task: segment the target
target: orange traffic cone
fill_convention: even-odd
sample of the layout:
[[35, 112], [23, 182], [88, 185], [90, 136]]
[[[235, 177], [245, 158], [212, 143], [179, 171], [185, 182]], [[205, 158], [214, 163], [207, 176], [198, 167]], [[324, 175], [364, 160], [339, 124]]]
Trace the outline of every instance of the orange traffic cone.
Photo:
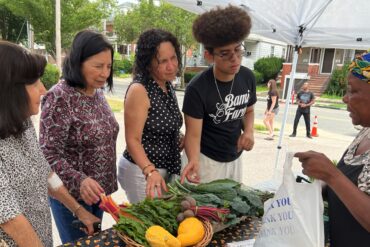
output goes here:
[[315, 116], [312, 129], [311, 134], [311, 136], [316, 137], [318, 137], [318, 123], [317, 116]]

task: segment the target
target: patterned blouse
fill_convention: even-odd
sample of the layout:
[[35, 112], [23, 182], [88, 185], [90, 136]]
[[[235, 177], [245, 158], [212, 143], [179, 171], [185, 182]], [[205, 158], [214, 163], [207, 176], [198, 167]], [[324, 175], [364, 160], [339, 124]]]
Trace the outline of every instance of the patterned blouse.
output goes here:
[[[174, 90], [170, 82], [166, 82], [167, 92], [167, 95], [154, 80], [145, 86], [150, 100], [150, 107], [148, 113], [147, 119], [144, 126], [142, 137], [142, 144], [149, 160], [158, 168], [167, 169], [170, 174], [180, 174], [181, 164], [179, 145], [179, 132], [183, 122], [182, 117]], [[125, 158], [134, 163], [135, 163], [126, 148], [123, 154]]]
[[344, 157], [344, 161], [346, 165], [350, 165], [354, 166], [359, 165], [364, 165], [362, 171], [359, 176], [358, 179], [358, 188], [362, 191], [370, 195], [370, 150], [368, 150], [362, 154], [360, 155], [355, 156], [356, 151], [359, 145], [364, 138], [366, 138], [370, 139], [370, 128], [363, 128], [348, 148], [348, 150], [345, 155]]
[[[26, 122], [27, 127], [24, 133], [17, 137], [12, 136], [4, 139], [0, 139], [0, 225], [22, 214], [27, 218], [46, 247], [53, 247], [52, 236], [51, 216], [48, 204], [47, 178], [51, 170], [40, 149], [35, 130], [30, 120]], [[17, 245], [0, 227], [0, 243], [3, 239], [10, 247]]]
[[76, 88], [68, 86], [65, 81], [62, 80], [50, 90], [44, 97], [42, 103], [42, 110], [40, 126], [40, 140], [41, 148], [52, 169], [57, 173], [69, 191], [76, 199], [81, 200], [80, 193], [80, 184], [83, 179], [90, 177], [97, 181], [108, 195], [117, 190], [116, 167], [116, 142], [119, 129], [119, 126], [103, 94], [103, 90], [97, 90], [94, 96], [87, 96], [79, 92]]

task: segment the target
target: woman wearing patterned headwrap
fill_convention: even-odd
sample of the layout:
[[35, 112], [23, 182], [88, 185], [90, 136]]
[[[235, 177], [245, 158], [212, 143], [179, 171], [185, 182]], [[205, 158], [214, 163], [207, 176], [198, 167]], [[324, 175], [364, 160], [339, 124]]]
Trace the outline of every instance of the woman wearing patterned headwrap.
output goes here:
[[331, 247], [368, 246], [370, 242], [370, 127], [370, 113], [369, 109], [370, 101], [370, 52], [354, 59], [350, 67], [350, 71], [348, 77], [348, 87], [347, 92], [343, 98], [343, 102], [347, 104], [347, 109], [350, 113], [353, 124], [360, 125], [364, 127], [346, 151], [336, 167], [333, 164], [324, 154], [311, 151], [302, 153], [297, 153], [296, 155], [302, 163], [304, 174], [324, 181], [328, 185], [326, 190], [329, 206], [329, 217], [330, 237]]

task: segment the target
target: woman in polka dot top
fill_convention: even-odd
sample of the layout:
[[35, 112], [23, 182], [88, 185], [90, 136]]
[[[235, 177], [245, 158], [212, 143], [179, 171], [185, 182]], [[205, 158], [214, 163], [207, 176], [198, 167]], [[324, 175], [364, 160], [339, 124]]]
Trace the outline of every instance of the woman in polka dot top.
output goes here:
[[180, 153], [182, 146], [180, 139], [180, 130], [183, 120], [171, 82], [181, 69], [181, 55], [179, 43], [176, 38], [169, 32], [157, 29], [153, 29], [145, 32], [140, 36], [137, 45], [133, 82], [126, 92], [124, 117], [125, 125], [125, 134], [127, 146], [119, 164], [118, 179], [122, 187], [126, 192], [129, 202], [134, 203], [140, 201], [148, 197], [161, 196], [163, 190], [167, 190], [166, 182], [180, 173], [181, 166]]

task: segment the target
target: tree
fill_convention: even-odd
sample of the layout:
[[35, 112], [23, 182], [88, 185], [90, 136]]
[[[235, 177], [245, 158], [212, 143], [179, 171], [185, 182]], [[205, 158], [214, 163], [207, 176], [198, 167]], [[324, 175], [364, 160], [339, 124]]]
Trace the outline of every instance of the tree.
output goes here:
[[18, 43], [26, 40], [27, 37], [27, 33], [26, 22], [25, 18], [14, 15], [4, 4], [0, 2], [0, 38], [6, 40], [16, 43]]
[[[61, 21], [62, 43], [62, 48], [66, 48], [69, 47], [75, 34], [79, 31], [88, 28], [101, 26], [102, 20], [110, 15], [110, 13], [115, 4], [115, 0], [96, 0], [92, 1], [88, 0], [63, 0], [61, 3]], [[16, 15], [20, 16], [27, 19], [33, 27], [35, 38], [35, 42], [45, 45], [48, 52], [55, 57], [55, 0], [15, 0], [11, 1], [1, 0], [0, 1]]]
[[[186, 65], [186, 56], [184, 56], [187, 50], [195, 46], [197, 42], [193, 39], [192, 32], [192, 23], [196, 16], [196, 15], [162, 1], [160, 2], [158, 6], [153, 3], [153, 1], [143, 0], [137, 5], [135, 6], [131, 10], [126, 13], [120, 13], [116, 15], [114, 23], [115, 28], [119, 41], [130, 43], [136, 40], [142, 32], [150, 28], [160, 28], [168, 31], [174, 34], [178, 38], [179, 42], [182, 46], [182, 51], [184, 59], [184, 65]], [[183, 74], [182, 76], [182, 88], [184, 85]]]

